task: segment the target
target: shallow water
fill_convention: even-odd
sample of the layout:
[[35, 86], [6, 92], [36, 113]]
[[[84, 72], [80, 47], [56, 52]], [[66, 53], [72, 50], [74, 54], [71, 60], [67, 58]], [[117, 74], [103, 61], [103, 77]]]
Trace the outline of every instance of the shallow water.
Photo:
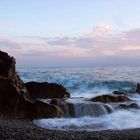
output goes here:
[[[84, 105], [81, 110], [81, 104], [83, 100], [88, 98], [93, 97], [104, 94], [110, 94], [112, 91], [117, 90], [129, 91], [133, 90], [138, 82], [140, 82], [140, 67], [97, 67], [93, 68], [25, 68], [18, 68], [20, 75], [24, 81], [24, 82], [33, 81], [43, 82], [48, 81], [48, 82], [61, 84], [65, 86], [71, 94], [72, 99], [68, 100], [74, 102], [79, 110], [78, 114], [83, 108], [83, 116], [72, 118], [66, 118], [46, 119], [34, 120], [35, 124], [48, 129], [63, 130], [84, 131], [91, 131], [95, 130], [97, 131], [101, 130], [116, 129], [121, 129], [140, 128], [140, 110], [138, 109], [120, 110], [116, 110], [109, 114], [105, 113], [97, 117], [93, 115], [90, 115], [96, 112], [92, 110], [93, 113], [88, 113], [87, 109], [94, 109], [94, 107]], [[140, 106], [140, 95], [136, 94], [129, 97]], [[83, 98], [74, 98], [76, 97], [85, 97]]]
[[140, 120], [139, 122], [140, 116], [140, 110], [119, 110], [121, 111], [117, 111], [110, 114], [106, 114], [102, 116], [98, 117], [90, 117], [72, 118], [68, 118], [50, 119], [46, 119], [34, 120], [34, 122], [35, 124], [44, 128], [55, 130], [62, 130], [66, 131], [70, 130], [75, 131], [93, 131], [108, 130], [112, 129], [113, 130], [118, 130], [136, 128], [140, 128]]

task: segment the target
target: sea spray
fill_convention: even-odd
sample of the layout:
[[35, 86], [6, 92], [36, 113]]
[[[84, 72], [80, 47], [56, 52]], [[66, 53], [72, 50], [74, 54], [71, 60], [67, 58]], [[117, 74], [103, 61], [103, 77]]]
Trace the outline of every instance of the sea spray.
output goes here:
[[[72, 112], [66, 107], [67, 115], [62, 118], [50, 119], [46, 119], [34, 120], [35, 124], [44, 128], [51, 129], [59, 130], [63, 130], [84, 131], [82, 130], [90, 131], [107, 130], [111, 129], [115, 130], [117, 129], [121, 130], [123, 129], [140, 128], [140, 120], [139, 122], [140, 114], [140, 109], [127, 109], [123, 110], [123, 109], [114, 110], [109, 113], [105, 112], [112, 107], [97, 105], [95, 108], [95, 105], [87, 104], [83, 100], [100, 95], [107, 94], [111, 94], [115, 90], [127, 91], [132, 92], [138, 82], [140, 82], [140, 67], [96, 67], [92, 68], [36, 68], [17, 68], [24, 82], [32, 81], [45, 82], [56, 83], [64, 85], [68, 90], [71, 94], [71, 98], [79, 97], [83, 97], [78, 99], [69, 99], [69, 101], [72, 100], [75, 102]], [[139, 102], [140, 100], [140, 95], [136, 94], [135, 95], [131, 94], [129, 98], [135, 103], [140, 106]], [[70, 113], [74, 113], [76, 114], [75, 116]], [[94, 115], [99, 114], [100, 115]]]
[[66, 118], [52, 119], [48, 119], [34, 120], [34, 122], [35, 124], [44, 128], [56, 130], [61, 130], [65, 131], [69, 130], [76, 131], [92, 131], [109, 130], [121, 130], [126, 129], [139, 128], [140, 126], [140, 120], [139, 122], [140, 115], [140, 111], [138, 110], [120, 110], [110, 114], [106, 114], [99, 117], [90, 117], [72, 118]]

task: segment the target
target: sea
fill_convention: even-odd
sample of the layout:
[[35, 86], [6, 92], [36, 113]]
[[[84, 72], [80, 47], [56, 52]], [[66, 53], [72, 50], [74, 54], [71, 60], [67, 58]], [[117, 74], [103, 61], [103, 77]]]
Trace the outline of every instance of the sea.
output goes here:
[[[63, 68], [31, 67], [18, 67], [17, 69], [18, 73], [24, 82], [35, 81], [40, 82], [44, 82], [55, 83], [63, 85], [68, 91], [71, 95], [70, 102], [74, 102], [75, 104], [79, 104], [79, 102], [83, 103], [85, 99], [89, 99], [97, 96], [107, 94], [111, 94], [112, 92], [117, 90], [127, 92], [132, 92], [135, 90], [136, 86], [140, 81], [140, 67], [93, 67], [87, 68], [89, 67], [79, 68]], [[118, 110], [112, 109], [112, 113], [104, 113], [103, 115], [97, 116], [87, 112], [89, 111], [83, 111], [87, 114], [79, 115], [76, 117], [64, 118], [42, 119], [38, 119], [34, 120], [34, 123], [39, 126], [48, 129], [68, 131], [90, 131], [113, 130], [118, 130], [136, 128], [140, 128], [140, 109], [122, 109]], [[136, 93], [129, 97], [136, 103], [140, 106], [140, 95]], [[87, 110], [89, 109], [86, 105], [85, 109]], [[93, 109], [97, 110], [95, 107]], [[92, 109], [90, 105], [90, 109]], [[81, 113], [83, 112], [78, 112]]]

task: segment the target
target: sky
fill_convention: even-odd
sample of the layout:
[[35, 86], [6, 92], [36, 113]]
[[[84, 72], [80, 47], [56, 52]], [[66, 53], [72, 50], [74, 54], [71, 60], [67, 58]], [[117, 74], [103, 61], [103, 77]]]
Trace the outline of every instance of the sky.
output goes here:
[[140, 66], [140, 14], [140, 0], [0, 0], [0, 50], [5, 51], [16, 58], [18, 66], [28, 66], [35, 67], [33, 66], [48, 67], [81, 67], [104, 66]]

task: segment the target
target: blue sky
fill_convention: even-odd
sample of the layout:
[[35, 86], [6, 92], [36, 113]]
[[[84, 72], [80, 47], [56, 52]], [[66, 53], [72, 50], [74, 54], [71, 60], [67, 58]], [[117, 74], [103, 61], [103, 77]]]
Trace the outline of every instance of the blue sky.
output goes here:
[[[111, 65], [115, 63], [116, 65], [129, 65], [130, 59], [132, 62], [139, 59], [140, 45], [139, 37], [140, 33], [140, 15], [139, 17], [140, 9], [140, 0], [22, 0], [2, 0], [0, 3], [0, 49], [8, 52], [16, 57], [19, 65], [23, 64], [24, 65], [44, 65], [44, 61], [47, 62], [48, 66], [64, 66], [69, 65], [70, 61], [75, 66], [80, 65], [84, 66], [87, 64], [90, 66], [98, 64], [99, 65]], [[122, 59], [124, 59], [123, 64], [116, 59], [118, 55]], [[37, 63], [33, 64], [33, 60], [37, 60]], [[55, 55], [56, 59], [53, 59]], [[110, 63], [110, 57], [112, 60]], [[106, 62], [102, 62], [103, 59]]]

